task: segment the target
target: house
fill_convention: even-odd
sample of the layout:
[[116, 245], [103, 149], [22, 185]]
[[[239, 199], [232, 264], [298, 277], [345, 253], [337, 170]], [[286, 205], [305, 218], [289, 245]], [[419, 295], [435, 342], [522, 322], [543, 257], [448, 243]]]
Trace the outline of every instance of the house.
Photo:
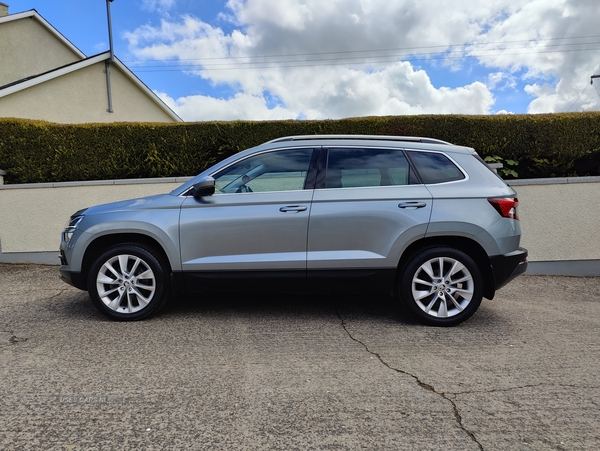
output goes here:
[[89, 57], [82, 52], [49, 23], [35, 10], [8, 15], [8, 5], [0, 2], [0, 117], [12, 117], [44, 120], [61, 123], [118, 122], [181, 122], [180, 118], [124, 64], [116, 58], [112, 59], [110, 51]]

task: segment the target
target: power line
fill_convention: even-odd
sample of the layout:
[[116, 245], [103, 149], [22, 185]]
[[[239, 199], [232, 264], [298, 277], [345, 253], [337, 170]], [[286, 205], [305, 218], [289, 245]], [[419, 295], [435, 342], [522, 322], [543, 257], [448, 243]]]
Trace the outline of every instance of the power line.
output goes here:
[[464, 59], [469, 57], [476, 58], [483, 58], [505, 56], [516, 56], [534, 54], [568, 53], [600, 50], [600, 46], [590, 48], [542, 51], [533, 49], [529, 51], [508, 53], [500, 51], [492, 54], [463, 54], [454, 56], [446, 54], [432, 53], [416, 57], [409, 57], [409, 55], [394, 55], [336, 58], [306, 60], [302, 61], [293, 60], [250, 62], [228, 62], [208, 64], [192, 64], [188, 65], [176, 64], [168, 64], [157, 66], [136, 66], [136, 72], [155, 72], [195, 70], [213, 71], [230, 70], [245, 70], [283, 68], [317, 67], [328, 66], [378, 64], [401, 61], [411, 62], [433, 60]]
[[[396, 54], [394, 55], [387, 55], [351, 56], [335, 58], [324, 58], [297, 60], [293, 59], [273, 61], [251, 61], [235, 63], [237, 68], [240, 65], [263, 64], [269, 63], [274, 64], [293, 63], [300, 62], [304, 63], [309, 62], [349, 61], [362, 59], [371, 60], [375, 60], [380, 58], [403, 57], [407, 57], [412, 54]], [[232, 64], [229, 60], [236, 59], [253, 59], [259, 57], [231, 57], [229, 58], [210, 58], [188, 59], [180, 59], [176, 61], [200, 61], [217, 60], [224, 61], [224, 63], [210, 63], [166, 65], [145, 65], [146, 68], [163, 67], [171, 66], [176, 67], [182, 67], [201, 66], [206, 67], [227, 64]], [[480, 55], [467, 53], [466, 55], [452, 57], [446, 54], [453, 52], [443, 52], [447, 55], [439, 58], [461, 58], [466, 56], [485, 57], [491, 55]], [[540, 51], [532, 48], [530, 52], [521, 52], [508, 54], [513, 55], [537, 53], [547, 53], [551, 51]], [[582, 44], [557, 44], [548, 47], [554, 47], [570, 45], [586, 45], [590, 44], [595, 45], [600, 45], [600, 41]], [[595, 50], [596, 48], [586, 49], [574, 49], [556, 50], [557, 52], [566, 53], [573, 51], [591, 50]], [[508, 49], [514, 49], [518, 47], [510, 47], [502, 49], [489, 49], [499, 51], [498, 55], [505, 55], [504, 51]], [[440, 55], [440, 52], [431, 52], [427, 53], [420, 53], [420, 56], [427, 56]], [[144, 60], [147, 61], [158, 61], [156, 60]]]
[[[248, 59], [271, 58], [309, 57], [329, 55], [358, 54], [362, 53], [412, 51], [407, 54], [424, 53], [415, 51], [430, 49], [441, 49], [436, 52], [427, 52], [430, 54], [434, 54], [467, 48], [490, 46], [505, 44], [524, 44], [537, 43], [549, 41], [600, 38], [600, 35], [590, 35], [588, 36], [579, 36], [556, 38], [522, 40], [500, 41], [493, 41], [485, 43], [469, 43], [442, 45], [407, 47], [402, 47], [383, 49], [374, 49], [356, 50], [325, 52], [318, 52], [287, 54], [255, 55], [247, 56], [211, 57], [197, 58], [180, 58], [176, 61], [200, 61], [223, 60]], [[599, 42], [582, 42], [555, 44], [546, 47], [568, 46], [579, 45], [598, 44]], [[141, 62], [166, 61], [163, 59], [146, 59]], [[140, 62], [140, 60], [129, 60], [123, 62], [130, 63]], [[503, 48], [518, 48], [520, 47], [513, 46]]]
[[586, 85], [579, 95], [577, 99], [575, 101], [567, 111], [568, 112], [570, 112], [573, 107], [579, 100], [589, 85], [587, 82]]

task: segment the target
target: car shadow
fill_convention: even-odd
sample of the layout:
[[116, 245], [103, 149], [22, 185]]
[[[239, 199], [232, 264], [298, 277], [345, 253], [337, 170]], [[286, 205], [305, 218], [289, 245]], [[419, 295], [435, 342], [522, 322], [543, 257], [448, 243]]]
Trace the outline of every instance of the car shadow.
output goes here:
[[172, 299], [170, 303], [156, 315], [156, 318], [164, 317], [169, 318], [180, 316], [192, 317], [218, 314], [237, 315], [247, 317], [302, 317], [309, 318], [325, 317], [333, 315], [340, 318], [351, 317], [364, 317], [392, 319], [403, 324], [417, 324], [401, 304], [396, 300], [384, 295], [324, 293], [314, 294], [280, 293], [204, 293], [202, 294], [184, 294]]
[[[252, 319], [268, 318], [318, 320], [334, 317], [338, 320], [367, 319], [384, 322], [394, 322], [401, 325], [422, 327], [397, 299], [381, 294], [345, 294], [324, 292], [319, 294], [287, 293], [232, 293], [211, 292], [200, 294], [183, 294], [176, 296], [168, 302], [166, 306], [157, 313], [141, 321], [163, 321], [168, 322], [213, 316], [225, 316]], [[114, 322], [96, 310], [86, 292], [72, 292], [67, 296], [61, 297], [60, 301], [56, 299], [47, 305], [46, 309], [63, 316], [84, 321]], [[454, 327], [476, 326], [486, 324], [487, 326], [508, 327], [503, 318], [493, 307], [492, 302], [484, 300], [478, 312], [466, 322]]]

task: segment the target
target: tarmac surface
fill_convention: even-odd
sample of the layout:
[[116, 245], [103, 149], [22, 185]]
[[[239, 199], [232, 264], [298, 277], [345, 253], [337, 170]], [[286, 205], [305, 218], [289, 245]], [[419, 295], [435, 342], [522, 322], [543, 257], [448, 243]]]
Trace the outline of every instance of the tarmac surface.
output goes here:
[[179, 298], [150, 320], [132, 323], [111, 322], [96, 311], [86, 294], [59, 281], [57, 267], [29, 265], [0, 265], [0, 449], [107, 450], [111, 449], [322, 450], [600, 450], [600, 278], [521, 276], [499, 292], [493, 301], [484, 300], [478, 312], [467, 322], [452, 328], [434, 328], [417, 325], [390, 299], [333, 295], [212, 295]]

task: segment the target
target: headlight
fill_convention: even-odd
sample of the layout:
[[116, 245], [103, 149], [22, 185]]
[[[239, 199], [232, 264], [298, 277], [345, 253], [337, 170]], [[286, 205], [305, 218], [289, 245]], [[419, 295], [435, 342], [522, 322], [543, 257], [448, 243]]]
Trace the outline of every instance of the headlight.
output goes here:
[[71, 239], [78, 225], [84, 217], [84, 212], [88, 209], [80, 210], [71, 216], [67, 224], [65, 229], [62, 234], [62, 240], [65, 242], [69, 242]]

